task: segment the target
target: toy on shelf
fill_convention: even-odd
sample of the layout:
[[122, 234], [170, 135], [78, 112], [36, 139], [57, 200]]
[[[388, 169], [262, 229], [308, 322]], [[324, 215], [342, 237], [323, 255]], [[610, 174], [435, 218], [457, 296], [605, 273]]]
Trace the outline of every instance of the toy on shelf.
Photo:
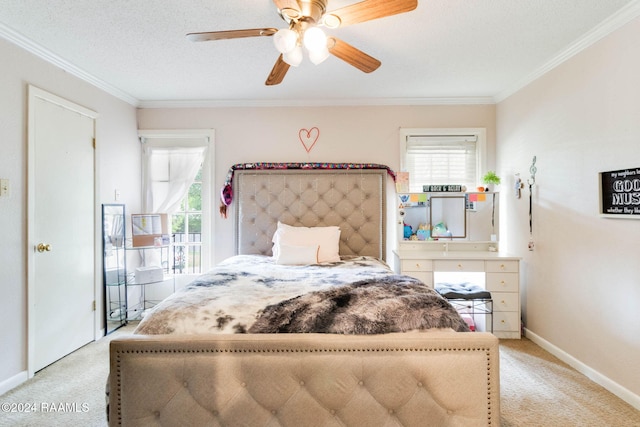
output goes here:
[[404, 228], [404, 238], [406, 239], [410, 239], [413, 234], [413, 231], [411, 226], [405, 223], [403, 224]]
[[444, 222], [440, 222], [434, 226], [432, 232], [432, 237], [436, 238], [439, 237], [451, 237], [451, 233]]
[[417, 240], [423, 241], [425, 240], [429, 240], [431, 236], [430, 226], [426, 224], [422, 223], [420, 224], [419, 225], [418, 229], [416, 232]]

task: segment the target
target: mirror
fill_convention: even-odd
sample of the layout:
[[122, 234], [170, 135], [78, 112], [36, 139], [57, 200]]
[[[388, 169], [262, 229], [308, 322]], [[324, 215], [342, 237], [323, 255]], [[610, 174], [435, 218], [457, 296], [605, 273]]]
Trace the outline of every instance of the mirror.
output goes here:
[[468, 230], [469, 240], [474, 241], [498, 241], [499, 219], [499, 193], [488, 192], [486, 193], [469, 193], [467, 196], [469, 200], [467, 212]]
[[467, 236], [466, 203], [466, 197], [464, 196], [434, 196], [430, 197], [430, 214], [429, 219], [432, 229], [431, 236], [434, 238], [464, 238]]
[[[403, 240], [423, 240], [444, 239], [448, 238], [476, 242], [497, 242], [499, 238], [499, 193], [490, 192], [448, 193], [399, 193], [399, 212], [401, 228], [400, 235]], [[443, 223], [443, 230], [441, 235], [439, 229], [433, 230], [439, 223]], [[421, 229], [428, 229], [429, 233], [419, 230]]]
[[121, 204], [102, 204], [102, 211], [103, 268], [104, 307], [105, 335], [126, 324], [126, 269], [125, 246], [125, 206]]

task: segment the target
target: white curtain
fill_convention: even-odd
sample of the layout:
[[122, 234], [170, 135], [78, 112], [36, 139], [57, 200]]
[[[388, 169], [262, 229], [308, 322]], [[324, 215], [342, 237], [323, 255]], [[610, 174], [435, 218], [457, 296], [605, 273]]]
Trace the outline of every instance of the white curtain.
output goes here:
[[143, 206], [146, 213], [173, 213], [180, 207], [180, 203], [186, 195], [198, 172], [203, 161], [207, 147], [165, 147], [145, 146], [144, 150], [143, 185]]

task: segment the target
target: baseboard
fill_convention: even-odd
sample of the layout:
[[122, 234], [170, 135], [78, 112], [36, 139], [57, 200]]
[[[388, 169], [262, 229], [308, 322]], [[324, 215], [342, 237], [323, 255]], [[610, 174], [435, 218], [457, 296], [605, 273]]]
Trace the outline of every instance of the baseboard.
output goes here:
[[28, 380], [28, 372], [25, 370], [4, 381], [0, 382], [0, 395], [2, 395]]
[[556, 357], [569, 365], [593, 381], [606, 389], [636, 409], [640, 410], [640, 396], [635, 394], [629, 390], [580, 361], [556, 346], [552, 344], [536, 334], [525, 328], [525, 336], [533, 342]]

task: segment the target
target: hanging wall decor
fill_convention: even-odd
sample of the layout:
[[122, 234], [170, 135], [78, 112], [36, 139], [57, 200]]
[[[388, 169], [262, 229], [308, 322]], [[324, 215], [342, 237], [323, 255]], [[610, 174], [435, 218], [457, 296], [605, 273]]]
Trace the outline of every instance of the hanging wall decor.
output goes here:
[[515, 194], [516, 198], [520, 199], [521, 197], [521, 190], [524, 186], [524, 185], [521, 178], [519, 173], [515, 173], [515, 182], [514, 186]]
[[603, 172], [600, 173], [600, 213], [602, 217], [617, 218], [640, 218], [640, 167], [620, 170]]
[[535, 176], [537, 172], [536, 161], [536, 156], [533, 156], [532, 163], [529, 170], [531, 175], [527, 181], [529, 186], [529, 220], [530, 234], [528, 246], [529, 251], [533, 251], [535, 246], [533, 235], [533, 190], [535, 183]]
[[310, 152], [318, 141], [320, 134], [319, 128], [315, 127], [310, 128], [312, 129], [303, 129], [305, 128], [299, 130], [299, 139], [307, 153], [311, 153]]

